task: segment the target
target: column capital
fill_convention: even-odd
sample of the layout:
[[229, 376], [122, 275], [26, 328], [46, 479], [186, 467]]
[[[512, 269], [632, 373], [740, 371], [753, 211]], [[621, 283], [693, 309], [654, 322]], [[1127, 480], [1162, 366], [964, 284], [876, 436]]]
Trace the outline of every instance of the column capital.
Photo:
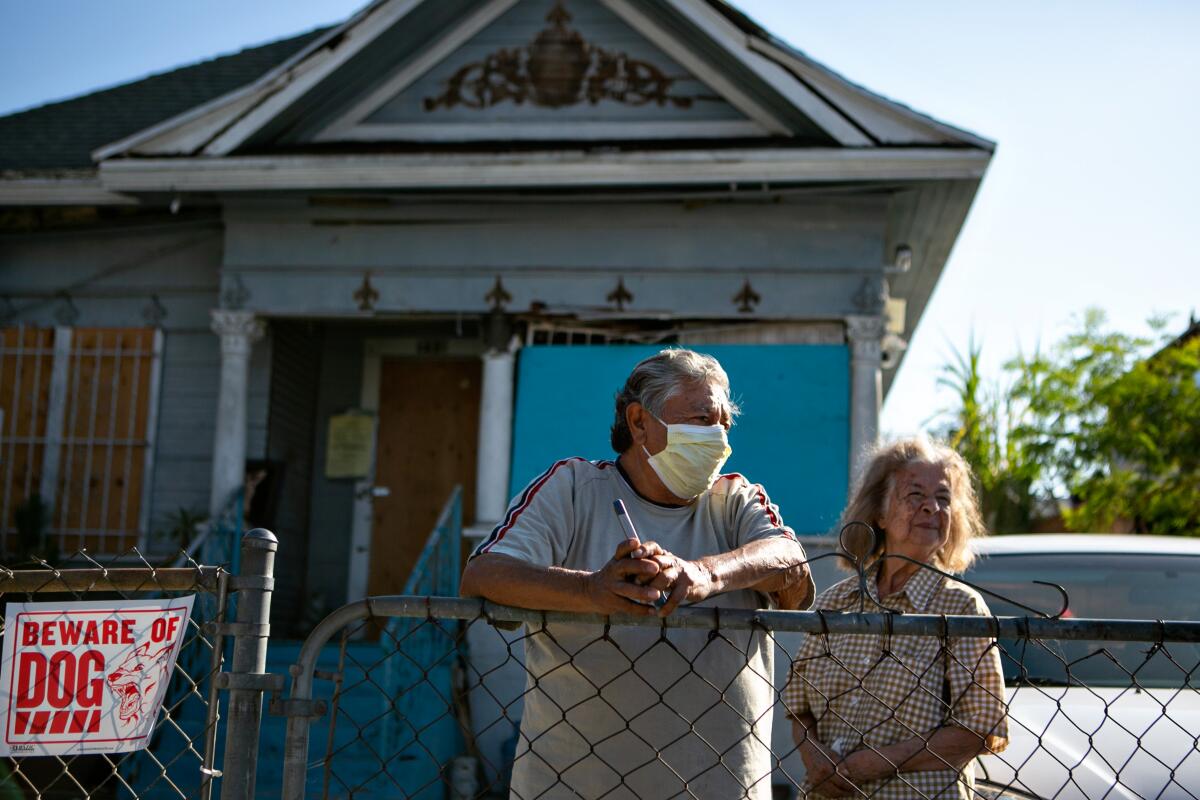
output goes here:
[[265, 332], [265, 323], [252, 312], [242, 310], [212, 309], [210, 313], [212, 330], [222, 338], [222, 350], [230, 354], [243, 353], [248, 354], [253, 343], [262, 338]]
[[251, 341], [256, 341], [263, 336], [265, 329], [263, 321], [257, 318], [254, 312], [242, 310], [214, 309], [210, 311], [211, 321], [211, 329], [220, 336], [240, 336], [245, 337]]
[[852, 358], [856, 360], [870, 360], [880, 364], [882, 360], [882, 341], [887, 332], [885, 318], [881, 315], [850, 315], [845, 317], [847, 339], [851, 347]]
[[852, 345], [867, 340], [880, 341], [886, 333], [886, 319], [881, 315], [849, 315], [844, 318], [846, 327], [847, 338]]

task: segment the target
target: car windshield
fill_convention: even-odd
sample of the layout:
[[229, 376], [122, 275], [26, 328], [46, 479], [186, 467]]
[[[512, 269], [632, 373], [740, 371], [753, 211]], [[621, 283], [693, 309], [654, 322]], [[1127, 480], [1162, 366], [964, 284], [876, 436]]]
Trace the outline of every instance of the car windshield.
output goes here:
[[[1091, 618], [1200, 620], [1200, 557], [1170, 554], [1000, 554], [980, 559], [964, 578], [970, 582], [1031, 607], [1052, 614], [1061, 606], [1057, 591], [1030, 583], [1035, 580], [1054, 582], [1067, 590], [1070, 602], [1064, 617]], [[1143, 642], [1042, 641], [1002, 641], [1006, 679], [1048, 684], [1082, 683], [1094, 687], [1108, 686], [1179, 687], [1184, 685], [1200, 663], [1200, 645], [1173, 642], [1147, 657], [1151, 644]], [[1023, 616], [1029, 612], [993, 597], [984, 596], [993, 614]]]

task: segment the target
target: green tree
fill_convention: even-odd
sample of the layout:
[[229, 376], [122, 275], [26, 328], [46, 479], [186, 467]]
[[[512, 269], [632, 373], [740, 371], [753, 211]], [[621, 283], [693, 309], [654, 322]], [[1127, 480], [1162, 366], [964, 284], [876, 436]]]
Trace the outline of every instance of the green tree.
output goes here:
[[1091, 308], [1081, 318], [1077, 329], [1044, 352], [1018, 356], [1005, 364], [1006, 383], [986, 386], [979, 372], [980, 347], [971, 339], [965, 356], [957, 353], [938, 381], [956, 392], [958, 402], [943, 433], [976, 470], [986, 520], [995, 533], [1028, 529], [1039, 503], [1062, 503], [1065, 524], [1072, 530], [1104, 530], [1119, 523], [1139, 532], [1200, 535], [1200, 337], [1172, 342], [1163, 339], [1164, 320], [1151, 321], [1158, 338], [1136, 337], [1109, 329], [1104, 313]]
[[965, 354], [954, 350], [952, 362], [943, 367], [938, 384], [953, 391], [957, 400], [956, 408], [943, 417], [943, 427], [938, 433], [963, 455], [975, 473], [985, 522], [991, 532], [1004, 533], [1028, 530], [1033, 516], [1036, 500], [1031, 488], [1038, 475], [1038, 465], [1023, 453], [1021, 441], [1011, 435], [1016, 415], [1011, 390], [998, 383], [986, 384], [980, 369], [982, 347], [971, 335]]
[[1108, 409], [1103, 399], [1114, 384], [1150, 351], [1151, 340], [1108, 331], [1104, 312], [1090, 308], [1082, 315], [1078, 330], [1070, 333], [1048, 350], [1029, 357], [1020, 355], [1007, 363], [1004, 368], [1015, 377], [1011, 390], [1013, 403], [1021, 409], [1020, 419], [1013, 425], [1013, 436], [1031, 459], [1039, 465], [1039, 477], [1035, 489], [1046, 495], [1059, 494], [1063, 488], [1071, 491], [1082, 476], [1102, 467], [1113, 456], [1099, 441], [1098, 433], [1108, 420]]
[[1136, 532], [1164, 534], [1200, 535], [1200, 337], [1165, 347], [1099, 388], [1093, 402], [1102, 409], [1088, 435], [1080, 468], [1069, 485], [1077, 503], [1066, 513], [1067, 524], [1074, 529], [1107, 528], [1118, 520], [1128, 521]]

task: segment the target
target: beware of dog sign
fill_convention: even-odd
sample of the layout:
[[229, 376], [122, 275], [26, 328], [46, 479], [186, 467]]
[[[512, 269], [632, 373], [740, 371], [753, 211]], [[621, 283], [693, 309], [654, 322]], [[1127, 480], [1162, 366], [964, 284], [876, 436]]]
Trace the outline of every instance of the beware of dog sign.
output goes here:
[[194, 596], [167, 599], [54, 603], [7, 603], [0, 675], [0, 709], [3, 723], [0, 756], [16, 756], [127, 752], [145, 748], [167, 691], [192, 608]]

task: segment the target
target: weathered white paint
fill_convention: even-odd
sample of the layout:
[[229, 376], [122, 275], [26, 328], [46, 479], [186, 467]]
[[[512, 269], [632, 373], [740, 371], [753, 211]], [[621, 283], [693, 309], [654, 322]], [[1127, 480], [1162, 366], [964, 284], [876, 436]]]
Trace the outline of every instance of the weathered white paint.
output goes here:
[[[231, 153], [311, 89], [334, 74], [344, 64], [422, 4], [425, 0], [384, 0], [371, 5], [268, 72], [253, 83], [93, 152], [97, 162], [123, 153], [154, 154], [194, 154], [201, 145], [205, 155], [222, 156]], [[891, 144], [952, 143], [993, 150], [993, 143], [918, 114], [857, 87], [796, 52], [744, 32], [701, 0], [668, 0], [678, 14], [692, 23], [704, 38], [754, 72], [767, 86], [846, 147], [870, 147], [878, 141]], [[757, 102], [750, 100], [736, 83], [724, 77], [695, 56], [696, 42], [683, 42], [654, 23], [630, 0], [601, 1], [664, 50], [680, 51], [680, 59], [711, 86], [738, 103], [771, 132], [787, 136], [788, 126]], [[416, 62], [432, 60], [463, 40], [461, 27], [415, 56]], [[393, 80], [397, 86], [405, 86], [420, 69], [406, 66]], [[493, 9], [512, 0], [495, 0], [471, 18], [483, 19]], [[362, 102], [378, 100], [376, 92]], [[320, 138], [328, 138], [329, 128]]]
[[[343, 117], [337, 120], [314, 137], [316, 141], [329, 141], [367, 139], [380, 134], [372, 127], [365, 132], [357, 126], [382, 105], [448, 56], [515, 5], [518, 0], [490, 0], [462, 20], [447, 34], [413, 58], [377, 88], [353, 105]], [[503, 138], [502, 133], [493, 138]]]
[[159, 409], [160, 405], [164, 348], [164, 331], [160, 328], [154, 332], [148, 391], [148, 409], [145, 433], [146, 445], [143, 456], [143, 466], [141, 494], [141, 503], [139, 511], [139, 546], [146, 552], [150, 545], [149, 539], [154, 502], [153, 494], [154, 478], [154, 468], [157, 449]]
[[137, 199], [112, 192], [104, 188], [93, 170], [87, 170], [91, 174], [85, 177], [41, 178], [12, 178], [0, 179], [0, 205], [9, 206], [106, 205], [131, 205], [139, 203]]
[[754, 51], [785, 66], [822, 94], [880, 142], [889, 145], [966, 145], [991, 151], [996, 147], [994, 142], [965, 130], [959, 129], [917, 112], [901, 104], [889, 100], [847, 80], [823, 65], [806, 57], [803, 53], [756, 37], [748, 37], [749, 47]]
[[532, 0], [520, 4], [470, 39], [452, 33], [431, 47], [441, 48], [446, 57], [409, 82], [409, 74], [404, 74], [405, 89], [388, 96], [376, 95], [376, 104], [352, 129], [343, 129], [346, 138], [364, 140], [560, 140], [761, 137], [770, 133], [720, 96], [713, 88], [601, 3], [569, 3], [571, 18], [567, 25], [593, 47], [647, 62], [671, 78], [670, 96], [691, 98], [692, 102], [685, 108], [669, 103], [623, 103], [607, 97], [548, 109], [535, 103], [502, 101], [485, 109], [460, 105], [427, 109], [424, 101], [443, 94], [456, 74], [492, 56], [498, 46], [527, 47], [547, 30], [546, 14], [553, 6], [546, 0]]
[[[901, 243], [912, 247], [912, 266], [907, 272], [889, 276], [890, 295], [906, 300], [905, 330], [901, 335], [909, 339], [922, 316], [949, 256], [979, 186], [979, 181], [922, 182], [892, 195], [889, 204], [885, 253], [893, 253]], [[884, 390], [888, 390], [897, 370], [888, 370], [884, 376]], [[897, 368], [903, 363], [904, 353], [895, 362]]]
[[[207, 142], [215, 134], [226, 129], [251, 108], [288, 85], [294, 76], [304, 71], [297, 67], [311, 56], [325, 50], [328, 43], [338, 38], [343, 28], [354, 24], [373, 9], [377, 1], [336, 28], [330, 30], [268, 71], [253, 82], [159, 122], [154, 125], [94, 150], [91, 155], [95, 163], [120, 154], [191, 154], [196, 146], [198, 137]], [[318, 59], [318, 65], [329, 58], [326, 52], [324, 59]]]
[[[486, 272], [447, 269], [436, 275], [426, 270], [397, 269], [373, 272], [370, 283], [380, 294], [373, 311], [361, 311], [353, 295], [363, 282], [363, 272], [332, 268], [274, 273], [269, 267], [239, 269], [242, 282], [260, 301], [255, 308], [271, 316], [314, 316], [368, 320], [413, 313], [484, 314], [489, 308], [484, 297], [493, 285], [498, 271], [514, 299], [513, 308], [527, 308], [534, 302], [542, 303], [547, 314], [574, 314], [581, 322], [699, 317], [712, 319], [821, 320], [856, 311], [852, 297], [866, 269], [846, 270], [848, 274], [757, 270], [734, 273], [715, 267], [703, 270], [588, 269], [544, 271], [507, 269]], [[606, 299], [621, 278], [635, 299], [620, 312]], [[736, 298], [748, 278], [761, 299], [751, 312], [742, 312]]]
[[255, 84], [270, 88], [271, 93], [253, 109], [232, 119], [233, 123], [205, 147], [204, 155], [224, 156], [237, 148], [276, 116], [372, 42], [375, 38], [405, 17], [425, 0], [385, 0], [370, 6], [327, 36], [326, 40], [337, 37], [337, 48], [307, 48], [302, 59], [288, 62], [286, 69], [271, 71]]
[[755, 186], [766, 183], [889, 180], [952, 180], [981, 178], [992, 155], [985, 150], [912, 148], [876, 149], [806, 149], [583, 152], [579, 150], [510, 154], [392, 154], [307, 156], [241, 156], [195, 159], [126, 159], [106, 161], [99, 167], [102, 184], [111, 191], [240, 191], [350, 189], [483, 188], [535, 187], [546, 188], [636, 185], [645, 186], [747, 183]]
[[[678, 277], [711, 269], [741, 285], [740, 275], [758, 271], [821, 274], [859, 271], [877, 275], [882, 268], [888, 207], [886, 195], [833, 191], [801, 196], [776, 195], [752, 188], [718, 198], [624, 198], [612, 202], [583, 198], [533, 202], [513, 199], [458, 199], [445, 203], [368, 199], [360, 204], [348, 199], [332, 204], [309, 202], [303, 197], [230, 199], [226, 205], [225, 271], [261, 270], [274, 276], [319, 272], [332, 279], [335, 273], [362, 281], [363, 270], [372, 270], [372, 279], [402, 270], [422, 279], [482, 277], [489, 284], [476, 295], [470, 287], [461, 288], [457, 307], [465, 310], [484, 296], [499, 273], [507, 286], [509, 273], [594, 275], [609, 282], [599, 297], [579, 301], [596, 307], [616, 283], [611, 270], [626, 269], [625, 279], [662, 274]], [[531, 298], [514, 295], [512, 308], [524, 308]], [[427, 287], [399, 287], [428, 293]]]
[[[840, 113], [775, 63], [763, 57], [749, 48], [747, 36], [707, 4], [698, 0], [668, 0], [680, 13], [694, 24], [716, 44], [744, 65], [843, 146], [852, 147], [866, 147], [873, 144], [870, 139], [846, 120]], [[763, 124], [773, 117], [770, 112], [744, 95], [735, 84], [704, 64], [689, 47], [681, 43], [673, 45], [671, 36], [656, 25], [631, 0], [600, 0], [640, 30], [657, 44], [719, 91], [747, 115]], [[791, 132], [784, 123], [778, 122], [779, 128], [771, 132], [787, 135]]]
[[482, 382], [477, 460], [475, 523], [497, 523], [503, 516], [507, 505], [512, 441], [515, 355], [521, 343], [515, 335], [505, 350], [493, 349], [483, 354]]
[[[560, 140], [565, 137], [562, 123], [519, 123], [491, 122], [485, 125], [472, 126], [454, 123], [420, 123], [406, 124], [364, 123], [339, 133], [336, 139], [350, 141], [384, 141], [388, 140], [439, 141], [510, 140]], [[587, 122], [570, 125], [570, 139], [583, 141], [594, 140], [678, 138], [703, 139], [758, 137], [766, 135], [766, 131], [758, 124], [749, 120], [702, 120], [697, 122], [687, 121], [663, 121], [641, 122], [633, 121]]]
[[[247, 91], [245, 87], [230, 95], [195, 108], [188, 114], [190, 118], [178, 127], [167, 129], [157, 135], [150, 135], [149, 131], [139, 134], [136, 146], [129, 147], [128, 152], [139, 156], [152, 155], [170, 156], [175, 155], [194, 154], [228, 127], [231, 120], [247, 112], [270, 95], [271, 89], [261, 87], [256, 91]], [[119, 142], [101, 148], [92, 154], [93, 160], [98, 163], [110, 155], [122, 153], [124, 142]]]
[[886, 320], [880, 315], [852, 315], [845, 318], [847, 339], [851, 348], [850, 445], [851, 483], [858, 476], [864, 457], [877, 440], [879, 414], [882, 401], [882, 340], [886, 332]]
[[245, 478], [244, 463], [246, 458], [248, 389], [250, 356], [254, 342], [261, 338], [265, 331], [265, 324], [249, 311], [216, 309], [211, 312], [212, 329], [221, 339], [221, 367], [212, 463], [212, 478], [209, 507], [210, 515], [218, 515], [234, 492], [242, 486]]
[[56, 500], [63, 439], [63, 426], [67, 404], [72, 334], [72, 328], [65, 326], [57, 326], [54, 335], [54, 348], [49, 396], [46, 415], [45, 444], [39, 494], [48, 507], [53, 508]]

